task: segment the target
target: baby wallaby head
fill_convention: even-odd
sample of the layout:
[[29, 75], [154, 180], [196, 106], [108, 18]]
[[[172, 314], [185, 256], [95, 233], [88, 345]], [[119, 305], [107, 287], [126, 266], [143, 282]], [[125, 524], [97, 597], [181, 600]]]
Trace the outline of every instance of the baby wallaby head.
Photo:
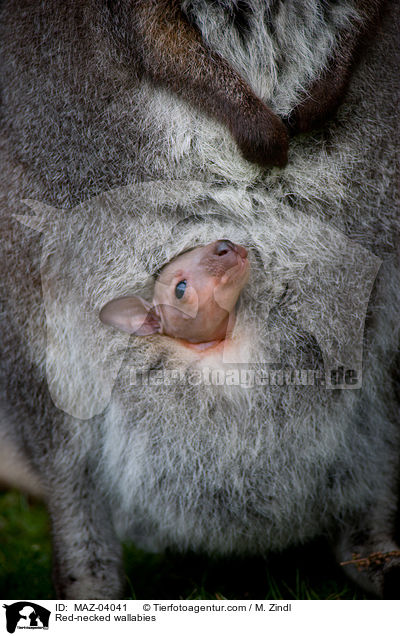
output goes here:
[[215, 343], [224, 339], [233, 328], [235, 307], [241, 291], [249, 278], [249, 262], [247, 258], [247, 251], [243, 246], [233, 243], [227, 239], [221, 239], [209, 244], [195, 248], [178, 256], [162, 268], [156, 281], [152, 303], [149, 303], [139, 296], [116, 298], [107, 303], [100, 312], [101, 321], [123, 331], [139, 336], [144, 336], [158, 333], [181, 339], [189, 343], [202, 345]]

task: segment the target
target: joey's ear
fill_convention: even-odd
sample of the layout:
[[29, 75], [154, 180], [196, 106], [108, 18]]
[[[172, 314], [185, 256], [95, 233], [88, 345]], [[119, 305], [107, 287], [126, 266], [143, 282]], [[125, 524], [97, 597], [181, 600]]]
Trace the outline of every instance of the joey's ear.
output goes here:
[[152, 305], [137, 295], [129, 297], [122, 297], [111, 300], [101, 309], [99, 317], [104, 324], [110, 325], [122, 331], [139, 336], [145, 336], [157, 333], [161, 333], [161, 323], [159, 318]]

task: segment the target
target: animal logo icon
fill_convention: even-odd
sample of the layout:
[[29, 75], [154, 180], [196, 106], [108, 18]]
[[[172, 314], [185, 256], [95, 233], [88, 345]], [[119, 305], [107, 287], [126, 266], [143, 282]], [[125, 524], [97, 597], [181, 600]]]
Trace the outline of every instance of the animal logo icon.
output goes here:
[[6, 611], [6, 626], [8, 633], [13, 634], [17, 628], [27, 628], [48, 629], [49, 621], [51, 612], [47, 609], [35, 603], [28, 601], [20, 601], [9, 605], [4, 604], [3, 606]]

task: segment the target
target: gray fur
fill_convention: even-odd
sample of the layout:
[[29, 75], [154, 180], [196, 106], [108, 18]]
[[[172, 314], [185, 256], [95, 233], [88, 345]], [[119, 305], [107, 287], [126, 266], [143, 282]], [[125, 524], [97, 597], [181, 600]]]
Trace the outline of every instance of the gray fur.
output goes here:
[[[37, 5], [41, 20], [15, 18], [3, 3], [4, 74], [2, 162], [2, 296], [3, 300], [1, 377], [8, 406], [2, 410], [6, 435], [21, 451], [42, 483], [53, 524], [57, 594], [72, 598], [117, 597], [121, 592], [119, 538], [133, 538], [156, 547], [200, 548], [213, 552], [261, 553], [295, 544], [323, 533], [332, 537], [340, 561], [359, 553], [393, 550], [398, 464], [398, 410], [390, 372], [399, 339], [400, 280], [397, 248], [399, 227], [395, 185], [397, 116], [392, 104], [398, 95], [398, 8], [393, 1], [380, 33], [354, 73], [347, 98], [334, 120], [321, 131], [292, 140], [288, 167], [265, 171], [244, 161], [227, 131], [166, 91], [130, 77], [101, 22], [88, 21], [84, 50], [76, 45], [71, 24]], [[374, 273], [381, 264], [371, 296], [364, 337], [362, 389], [330, 390], [318, 386], [194, 387], [185, 382], [139, 387], [132, 384], [131, 369], [180, 369], [185, 379], [197, 363], [169, 338], [128, 339], [100, 323], [97, 312], [112, 297], [146, 290], [150, 300], [152, 279], [158, 268], [184, 249], [225, 237], [249, 247], [253, 274], [242, 295], [237, 321], [238, 337], [251, 325], [256, 366], [267, 356], [270, 330], [281, 332], [281, 362], [295, 368], [323, 369], [320, 346], [335, 319], [352, 316], [341, 326], [342, 343], [365, 299], [363, 284], [371, 257]], [[325, 13], [317, 1], [279, 2], [280, 12], [271, 12], [272, 23], [259, 19], [266, 5], [259, 0], [247, 3], [255, 10], [247, 46], [238, 39], [223, 10], [233, 3], [183, 2], [183, 7], [195, 16], [205, 39], [244, 75], [255, 92], [286, 116], [302, 91], [323, 66], [342, 26], [357, 18], [350, 0], [335, 1]], [[396, 568], [396, 561], [359, 574], [351, 565], [348, 573], [376, 595], [385, 594], [385, 569]], [[310, 323], [304, 324], [294, 309], [278, 302], [287, 284], [298, 294], [308, 289]], [[334, 295], [348, 267], [355, 272], [346, 294]], [[91, 376], [81, 369], [90, 354], [103, 364]], [[88, 379], [80, 397], [73, 382], [75, 377]], [[35, 200], [35, 221], [23, 199]], [[47, 52], [53, 51], [50, 67], [38, 51]], [[74, 410], [85, 397], [86, 416]], [[14, 215], [23, 215], [31, 229], [23, 226]], [[316, 262], [322, 268], [320, 277], [312, 275]], [[357, 259], [348, 245], [357, 244]]]

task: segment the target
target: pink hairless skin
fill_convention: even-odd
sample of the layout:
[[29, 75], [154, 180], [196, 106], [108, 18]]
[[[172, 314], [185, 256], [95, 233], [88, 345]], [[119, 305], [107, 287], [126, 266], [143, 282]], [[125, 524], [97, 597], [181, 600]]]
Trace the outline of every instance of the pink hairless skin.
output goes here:
[[152, 304], [138, 296], [119, 297], [110, 301], [100, 310], [100, 320], [104, 323], [120, 330], [139, 336], [147, 336], [153, 334], [162, 334], [179, 339], [184, 344], [200, 351], [217, 345], [230, 336], [235, 322], [235, 308], [241, 291], [248, 280], [250, 268], [246, 248], [223, 238], [207, 245], [195, 248], [180, 255], [163, 267], [155, 284], [154, 294]]

